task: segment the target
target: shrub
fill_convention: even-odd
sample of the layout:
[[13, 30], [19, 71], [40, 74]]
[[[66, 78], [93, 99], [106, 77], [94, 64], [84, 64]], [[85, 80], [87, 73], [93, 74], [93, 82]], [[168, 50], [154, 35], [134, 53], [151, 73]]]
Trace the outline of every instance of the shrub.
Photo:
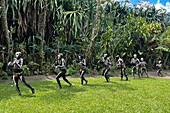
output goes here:
[[8, 74], [5, 72], [2, 73], [2, 78], [3, 80], [7, 80], [8, 78]]
[[44, 74], [49, 75], [51, 72], [53, 68], [51, 63], [50, 62], [46, 63], [44, 62], [43, 70], [42, 73], [46, 73]]
[[37, 70], [33, 71], [34, 75], [38, 75], [40, 72], [38, 68]]
[[[127, 75], [131, 75], [132, 73], [132, 68], [127, 67], [126, 69], [126, 73]], [[141, 69], [139, 67], [139, 73], [141, 73]], [[137, 70], [135, 70], [134, 73], [135, 75], [137, 72]]]
[[40, 65], [36, 63], [32, 61], [28, 63], [28, 66], [31, 72], [31, 76], [32, 74], [33, 73], [35, 72], [33, 71], [37, 71], [39, 66]]
[[28, 65], [23, 65], [22, 70], [23, 68], [23, 75], [30, 76], [31, 74], [29, 70]]
[[132, 68], [127, 67], [126, 69], [126, 73], [127, 75], [131, 75], [132, 73]]
[[0, 70], [2, 68], [3, 64], [4, 63], [0, 62]]
[[110, 68], [110, 72], [115, 72], [116, 68], [116, 66], [111, 66]]
[[70, 67], [67, 69], [66, 76], [70, 76], [78, 72], [71, 67]]

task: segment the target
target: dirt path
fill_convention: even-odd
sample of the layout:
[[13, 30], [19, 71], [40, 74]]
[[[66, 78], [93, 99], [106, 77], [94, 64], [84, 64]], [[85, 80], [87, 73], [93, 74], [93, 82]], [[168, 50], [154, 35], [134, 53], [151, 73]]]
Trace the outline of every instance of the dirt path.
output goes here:
[[[45, 77], [47, 76], [41, 75], [35, 75], [33, 76], [25, 76], [26, 81], [32, 81], [47, 80], [55, 80], [56, 75], [52, 75]], [[165, 78], [170, 79], [170, 70], [166, 71], [163, 72], [164, 77], [160, 77], [162, 78]], [[89, 77], [103, 77], [99, 74], [101, 73], [97, 73], [95, 74], [87, 74], [84, 76]], [[2, 80], [2, 78], [0, 78], [0, 83], [7, 82], [12, 82], [12, 77], [11, 76], [7, 78], [9, 79], [7, 80]], [[156, 72], [148, 72], [149, 76], [152, 77], [158, 77]], [[79, 78], [79, 75], [77, 74], [71, 76], [67, 76], [67, 78]], [[113, 77], [120, 77], [120, 74], [118, 73], [115, 73], [111, 74], [115, 76]], [[129, 76], [131, 76], [130, 74]], [[145, 77], [145, 74], [144, 75]]]

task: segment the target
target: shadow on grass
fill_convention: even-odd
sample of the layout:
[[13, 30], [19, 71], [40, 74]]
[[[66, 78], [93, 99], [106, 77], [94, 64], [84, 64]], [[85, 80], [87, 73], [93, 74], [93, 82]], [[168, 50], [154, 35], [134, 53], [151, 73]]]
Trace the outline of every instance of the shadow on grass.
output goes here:
[[[13, 98], [13, 97], [17, 97], [18, 93], [16, 90], [15, 85], [14, 87], [13, 83], [2, 83], [0, 87], [3, 87], [0, 90], [0, 102], [3, 99], [7, 100]], [[52, 85], [52, 82], [50, 81], [42, 82], [44, 81], [34, 81], [32, 82], [26, 82], [29, 84], [35, 89], [35, 93], [36, 94], [37, 91], [38, 93], [38, 90], [43, 91], [47, 91], [52, 89], [54, 87], [48, 85]], [[19, 83], [18, 84], [22, 95], [20, 96], [23, 98], [33, 98], [37, 96], [32, 94], [32, 93], [30, 89], [24, 85], [23, 84], [23, 83], [19, 81]], [[12, 88], [11, 86], [12, 84]]]
[[61, 82], [62, 89], [56, 89], [59, 87], [56, 81], [51, 80], [47, 80], [47, 81], [39, 83], [38, 87], [36, 84], [35, 89], [38, 91], [43, 91], [56, 90], [56, 91], [65, 90], [72, 92], [79, 92], [84, 91], [84, 89], [80, 87], [76, 86], [74, 86], [74, 83], [70, 88], [69, 83], [68, 85], [65, 81], [61, 80], [60, 82]]
[[10, 86], [14, 84], [8, 83], [4, 83], [0, 85], [1, 89], [0, 87], [0, 101], [4, 99], [8, 100], [9, 99], [14, 96], [17, 96], [18, 94], [15, 88], [15, 86]]
[[157, 80], [157, 77], [148, 77], [150, 78], [143, 76], [145, 77], [141, 77], [140, 80], [145, 80], [149, 79], [153, 80]]
[[112, 91], [123, 90], [138, 90], [134, 88], [130, 86], [129, 86], [126, 84], [121, 84], [117, 82], [108, 82], [110, 83], [100, 84], [88, 84], [87, 87], [91, 87], [95, 89], [97, 88], [95, 87], [104, 88]]
[[35, 98], [37, 96], [35, 95], [30, 94], [28, 95], [22, 95], [19, 97], [26, 98]]
[[70, 86], [63, 85], [63, 90], [73, 93], [79, 92], [83, 92], [86, 91], [83, 87], [73, 86], [70, 87]]
[[157, 80], [157, 77], [151, 77], [153, 76], [150, 77], [144, 76], [139, 79], [140, 78], [136, 77], [135, 78], [134, 80], [132, 76], [130, 76], [129, 78], [128, 76], [128, 81], [143, 80], [152, 79], [153, 80]]
[[[58, 89], [55, 87], [52, 89], [50, 89], [54, 91], [46, 92], [48, 93], [44, 94], [39, 96], [40, 98], [40, 100], [47, 102], [51, 103], [49, 102], [51, 101], [60, 101], [65, 100], [65, 101], [69, 100], [73, 98], [77, 95], [77, 93], [81, 92], [85, 92], [86, 90], [86, 89], [79, 87], [75, 86], [71, 86], [71, 87], [67, 85], [63, 84], [65, 85], [62, 85], [62, 89]], [[55, 86], [57, 85], [55, 82]]]
[[[131, 86], [132, 85], [126, 84], [129, 82], [127, 81], [133, 81], [130, 76], [129, 78], [131, 80], [125, 81], [120, 81], [116, 79], [116, 81], [110, 81], [109, 83], [105, 83], [104, 81], [100, 83], [95, 83], [97, 84], [90, 83], [81, 87], [78, 86], [73, 84], [74, 85], [71, 87], [66, 83], [62, 80], [61, 81], [62, 89], [56, 89], [58, 86], [57, 82], [53, 80], [39, 81], [28, 82], [35, 90], [35, 91], [35, 95], [32, 95], [29, 88], [20, 83], [19, 86], [21, 90], [21, 93], [25, 92], [23, 96], [22, 94], [22, 98], [33, 98], [37, 96], [44, 97], [48, 98], [50, 96], [54, 97], [53, 96], [57, 95], [58, 98], [70, 98], [75, 95], [79, 92], [84, 92], [88, 90], [87, 86], [90, 89], [95, 89], [93, 90], [101, 89], [105, 89], [116, 92], [118, 90], [133, 90], [131, 91], [138, 90]], [[14, 96], [17, 96], [17, 92], [15, 88], [9, 87], [8, 88], [2, 89], [0, 91], [0, 100], [5, 99], [9, 99]], [[156, 80], [158, 79], [154, 77], [146, 78], [148, 77], [144, 77], [140, 79], [137, 80], [145, 80], [147, 79]], [[4, 84], [3, 87], [6, 87], [10, 85], [11, 84]], [[75, 82], [76, 85], [78, 83], [76, 82]], [[42, 93], [44, 94], [41, 95], [41, 93]], [[40, 93], [38, 94], [36, 94], [36, 93]]]

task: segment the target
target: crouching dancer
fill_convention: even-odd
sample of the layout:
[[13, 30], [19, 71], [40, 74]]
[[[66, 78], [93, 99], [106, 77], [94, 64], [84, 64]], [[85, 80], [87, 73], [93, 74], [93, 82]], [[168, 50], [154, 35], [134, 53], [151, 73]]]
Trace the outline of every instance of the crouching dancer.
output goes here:
[[86, 61], [80, 54], [78, 57], [78, 60], [74, 60], [73, 62], [75, 62], [75, 61], [79, 64], [80, 68], [80, 72], [81, 84], [80, 86], [83, 86], [83, 81], [85, 81], [86, 86], [88, 81], [85, 79], [84, 75], [86, 72]]
[[138, 59], [136, 54], [134, 54], [134, 58], [131, 59], [131, 63], [133, 66], [132, 71], [133, 79], [135, 79], [134, 72], [136, 69], [139, 77], [140, 80], [139, 68], [137, 67], [140, 65], [138, 65], [140, 61], [138, 60], [140, 59]]
[[145, 72], [147, 76], [148, 77], [149, 77], [147, 71], [146, 67], [147, 63], [145, 62], [143, 58], [141, 58], [141, 62], [138, 64], [141, 68], [141, 77], [143, 77], [143, 73]]
[[123, 79], [123, 74], [126, 78], [126, 82], [128, 79], [128, 78], [125, 71], [126, 69], [125, 62], [124, 64], [123, 58], [122, 60], [118, 54], [116, 57], [117, 62], [118, 60], [118, 65], [117, 63], [116, 67], [120, 67], [121, 75], [121, 82]]
[[102, 74], [105, 78], [107, 83], [108, 82], [109, 82], [110, 79], [108, 75], [108, 72], [110, 69], [111, 62], [110, 59], [109, 60], [107, 53], [106, 55], [105, 53], [103, 57], [101, 62], [99, 59], [98, 63], [102, 62], [101, 63], [104, 65], [104, 70], [103, 68]]
[[58, 89], [61, 89], [62, 88], [61, 85], [59, 78], [62, 77], [65, 82], [67, 82], [71, 87], [72, 85], [66, 78], [65, 73], [66, 75], [65, 61], [63, 57], [63, 55], [64, 54], [60, 53], [58, 54], [58, 58], [55, 64], [52, 65], [55, 66], [55, 70], [57, 70], [58, 67], [60, 70], [60, 71], [57, 76], [56, 79], [59, 86]]
[[22, 73], [23, 69], [22, 71], [23, 59], [21, 56], [21, 52], [16, 52], [15, 55], [14, 61], [12, 62], [10, 62], [9, 61], [8, 66], [13, 66], [13, 81], [17, 91], [18, 91], [18, 96], [21, 96], [21, 94], [18, 84], [18, 80], [20, 79], [23, 83], [24, 85], [31, 89], [33, 95], [34, 93], [34, 88], [33, 88], [28, 84], [26, 82]]
[[161, 74], [162, 68], [162, 64], [160, 60], [157, 65], [156, 63], [157, 68], [158, 66], [158, 71], [157, 72], [158, 76], [164, 77], [163, 76], [162, 72]]

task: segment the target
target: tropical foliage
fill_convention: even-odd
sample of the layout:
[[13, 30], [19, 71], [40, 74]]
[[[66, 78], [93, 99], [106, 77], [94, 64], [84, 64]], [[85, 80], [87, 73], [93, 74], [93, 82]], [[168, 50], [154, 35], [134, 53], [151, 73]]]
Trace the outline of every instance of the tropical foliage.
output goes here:
[[[76, 58], [78, 54], [82, 54], [87, 60], [88, 68], [94, 68], [98, 58], [99, 60], [103, 53], [108, 53], [112, 60], [118, 54], [125, 59], [126, 64], [129, 65], [129, 61], [134, 53], [137, 53], [139, 57], [143, 57], [148, 62], [150, 68], [154, 68], [157, 59], [161, 59], [164, 63], [164, 67], [169, 68], [170, 61], [169, 57], [170, 51], [169, 30], [170, 30], [168, 18], [169, 18], [169, 14], [164, 10], [158, 10], [154, 7], [147, 7], [147, 9], [141, 8], [137, 8], [134, 4], [133, 8], [128, 6], [129, 1], [121, 2], [111, 2], [108, 0], [104, 1], [88, 0], [11, 0], [6, 2], [5, 6], [6, 6], [8, 33], [4, 32], [6, 31], [4, 27], [0, 27], [0, 49], [0, 55], [1, 53], [0, 61], [4, 63], [13, 58], [14, 52], [21, 51], [25, 60], [24, 64], [28, 64], [28, 68], [32, 68], [30, 62], [38, 64], [36, 69], [30, 69], [31, 72], [38, 70], [41, 73], [52, 70], [46, 70], [56, 57], [57, 53], [61, 52], [64, 54], [68, 67], [72, 65], [72, 61]], [[3, 12], [4, 4], [1, 3], [0, 12]], [[91, 49], [89, 53], [87, 50], [91, 44]], [[47, 62], [49, 62], [48, 66], [42, 67]], [[4, 26], [3, 21], [0, 26]], [[9, 32], [9, 38], [6, 36]], [[2, 16], [0, 18], [3, 19]]]

